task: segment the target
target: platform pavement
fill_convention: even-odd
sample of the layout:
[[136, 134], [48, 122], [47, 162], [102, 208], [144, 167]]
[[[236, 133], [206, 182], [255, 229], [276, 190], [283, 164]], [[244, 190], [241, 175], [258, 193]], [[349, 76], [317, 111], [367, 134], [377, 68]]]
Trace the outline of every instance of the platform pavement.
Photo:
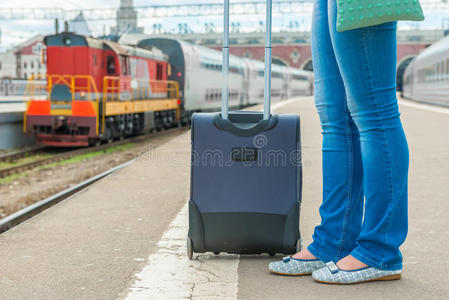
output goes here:
[[[188, 261], [185, 252], [185, 238], [187, 227], [186, 203], [189, 192], [189, 133], [184, 134], [153, 150], [130, 166], [108, 177], [91, 187], [8, 232], [0, 236], [0, 299], [161, 299], [176, 298], [211, 299], [447, 299], [449, 295], [449, 263], [447, 259], [449, 244], [449, 202], [447, 198], [449, 178], [449, 110], [432, 109], [402, 101], [401, 110], [411, 150], [410, 195], [410, 234], [403, 248], [405, 262], [403, 279], [397, 281], [348, 286], [330, 286], [314, 283], [310, 277], [282, 277], [269, 274], [266, 267], [271, 258], [267, 256], [197, 255], [195, 261]], [[319, 221], [318, 209], [321, 195], [321, 139], [319, 123], [311, 98], [275, 104], [276, 112], [299, 113], [302, 117], [304, 184], [301, 226], [305, 244], [310, 242], [313, 228]]]
[[0, 114], [14, 113], [18, 113], [22, 114], [24, 113], [26, 108], [26, 104], [24, 103], [1, 103], [0, 101]]

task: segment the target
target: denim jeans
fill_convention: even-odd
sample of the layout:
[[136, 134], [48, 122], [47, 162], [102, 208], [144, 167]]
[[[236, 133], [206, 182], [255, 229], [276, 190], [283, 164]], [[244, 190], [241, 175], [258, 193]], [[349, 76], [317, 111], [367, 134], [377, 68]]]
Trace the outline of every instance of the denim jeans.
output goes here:
[[407, 205], [407, 191], [409, 156], [408, 147], [400, 118], [396, 95], [396, 37], [397, 21], [374, 26], [342, 32], [336, 32], [336, 17], [337, 11], [336, 0], [315, 0], [312, 27], [312, 54], [315, 73], [315, 102], [321, 123], [323, 138], [322, 150], [323, 162], [323, 202], [320, 208], [321, 224], [314, 229], [313, 242], [308, 248], [311, 253], [323, 261], [336, 261], [350, 254], [367, 265], [384, 270], [396, 270], [402, 268], [402, 256], [399, 248], [406, 238], [408, 226]]

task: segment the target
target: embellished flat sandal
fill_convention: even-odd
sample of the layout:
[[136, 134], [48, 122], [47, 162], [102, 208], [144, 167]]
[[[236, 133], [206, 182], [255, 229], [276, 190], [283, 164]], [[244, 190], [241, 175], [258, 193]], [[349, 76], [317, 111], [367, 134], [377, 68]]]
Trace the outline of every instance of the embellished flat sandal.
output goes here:
[[297, 276], [309, 275], [313, 272], [325, 266], [325, 263], [317, 259], [313, 260], [307, 260], [297, 259], [290, 256], [285, 258], [281, 261], [275, 262], [270, 263], [268, 267], [271, 272], [278, 275]]
[[375, 281], [381, 281], [396, 280], [401, 278], [402, 270], [398, 270], [392, 271], [382, 270], [372, 267], [366, 267], [361, 269], [346, 271], [339, 269], [334, 262], [328, 262], [324, 267], [317, 270], [312, 273], [312, 278], [316, 281], [321, 283], [332, 284], [351, 284]]

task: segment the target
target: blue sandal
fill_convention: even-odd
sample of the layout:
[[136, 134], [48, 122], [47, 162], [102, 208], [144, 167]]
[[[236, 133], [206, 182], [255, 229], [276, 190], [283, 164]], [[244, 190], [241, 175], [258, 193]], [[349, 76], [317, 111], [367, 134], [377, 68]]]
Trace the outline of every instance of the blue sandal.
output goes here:
[[382, 270], [372, 267], [366, 267], [361, 269], [346, 271], [339, 269], [334, 262], [328, 262], [325, 266], [313, 272], [312, 277], [315, 281], [322, 283], [333, 284], [351, 284], [367, 282], [374, 281], [384, 281], [400, 279], [401, 278], [402, 270], [398, 270], [392, 271]]
[[325, 266], [325, 263], [317, 259], [313, 260], [306, 260], [298, 259], [291, 257], [285, 257], [282, 261], [274, 262], [270, 263], [268, 267], [271, 272], [278, 275], [297, 276], [309, 275], [313, 272]]

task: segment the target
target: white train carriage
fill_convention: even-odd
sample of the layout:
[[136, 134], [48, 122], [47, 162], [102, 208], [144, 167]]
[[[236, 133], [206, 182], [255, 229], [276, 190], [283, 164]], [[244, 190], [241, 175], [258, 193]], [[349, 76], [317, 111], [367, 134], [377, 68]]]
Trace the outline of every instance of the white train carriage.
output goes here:
[[403, 96], [408, 99], [440, 105], [449, 106], [449, 35], [426, 49], [411, 62], [404, 73]]
[[[145, 48], [156, 47], [168, 56], [171, 69], [168, 80], [175, 80], [179, 82], [179, 86], [183, 111], [187, 118], [193, 111], [218, 111], [220, 107], [222, 86], [222, 52], [178, 40], [165, 38], [142, 38], [138, 41], [134, 42], [137, 46]], [[230, 55], [229, 89], [230, 93], [229, 104], [231, 108], [240, 108], [248, 105], [263, 103], [264, 87], [264, 62]], [[273, 101], [281, 100], [294, 96], [311, 94], [313, 87], [313, 76], [311, 72], [300, 70], [278, 65], [272, 65], [272, 97]]]
[[287, 88], [288, 94], [287, 98], [290, 98], [300, 96], [309, 96], [313, 95], [314, 88], [313, 83], [314, 78], [312, 73], [308, 71], [293, 68], [289, 68], [287, 78]]

